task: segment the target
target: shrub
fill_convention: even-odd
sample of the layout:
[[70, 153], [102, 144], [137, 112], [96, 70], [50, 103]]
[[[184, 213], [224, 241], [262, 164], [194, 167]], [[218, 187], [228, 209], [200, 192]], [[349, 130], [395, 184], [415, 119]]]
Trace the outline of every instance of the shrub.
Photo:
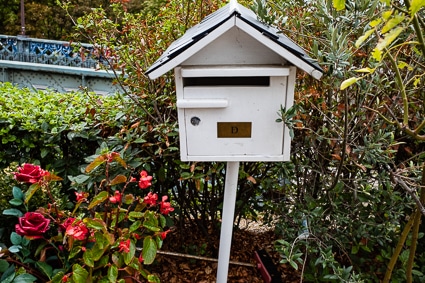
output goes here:
[[93, 153], [103, 139], [118, 129], [116, 121], [120, 119], [121, 103], [121, 98], [117, 96], [109, 97], [101, 97], [79, 92], [75, 92], [63, 94], [52, 91], [35, 91], [28, 89], [21, 89], [8, 83], [2, 83], [0, 87], [0, 137], [1, 141], [0, 162], [0, 168], [4, 168], [15, 162], [21, 163], [30, 162], [42, 165], [50, 170], [54, 170], [58, 173], [75, 174], [79, 164], [83, 158]]

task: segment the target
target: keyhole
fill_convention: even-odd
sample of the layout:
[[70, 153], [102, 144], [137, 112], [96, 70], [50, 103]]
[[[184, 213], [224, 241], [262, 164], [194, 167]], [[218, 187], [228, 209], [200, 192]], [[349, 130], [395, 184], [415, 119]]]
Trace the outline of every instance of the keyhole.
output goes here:
[[190, 121], [193, 126], [198, 126], [201, 120], [197, 117], [195, 116], [193, 117], [192, 117]]

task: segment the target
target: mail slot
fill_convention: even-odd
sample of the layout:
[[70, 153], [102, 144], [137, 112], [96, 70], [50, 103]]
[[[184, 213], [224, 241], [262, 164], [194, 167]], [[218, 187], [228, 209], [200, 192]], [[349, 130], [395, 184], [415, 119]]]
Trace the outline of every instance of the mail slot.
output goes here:
[[198, 68], [193, 66], [187, 67], [175, 67], [175, 73], [177, 82], [177, 107], [180, 124], [179, 128], [181, 140], [181, 159], [187, 161], [228, 161], [237, 160], [256, 161], [260, 160], [281, 161], [286, 158], [285, 151], [289, 154], [289, 148], [285, 148], [285, 139], [289, 145], [289, 138], [285, 124], [276, 122], [280, 106], [287, 107], [292, 105], [293, 96], [290, 90], [288, 95], [288, 86], [295, 76], [295, 68], [279, 66], [237, 66], [218, 67], [214, 66]]

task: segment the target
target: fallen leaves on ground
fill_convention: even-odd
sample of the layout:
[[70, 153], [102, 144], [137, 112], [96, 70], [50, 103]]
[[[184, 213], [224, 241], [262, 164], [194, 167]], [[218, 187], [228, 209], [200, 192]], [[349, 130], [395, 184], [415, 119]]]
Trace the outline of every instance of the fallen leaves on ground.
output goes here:
[[[201, 232], [196, 229], [190, 228], [183, 228], [180, 230], [174, 229], [173, 233], [169, 233], [165, 241], [161, 251], [183, 254], [180, 256], [165, 254], [158, 254], [156, 262], [149, 269], [160, 278], [161, 282], [170, 283], [209, 283], [216, 282], [216, 277], [218, 262], [215, 261], [187, 258], [183, 255], [195, 255], [205, 257], [214, 260], [218, 259], [219, 241], [219, 235], [209, 235], [206, 238]], [[296, 282], [300, 282], [300, 277], [298, 272], [286, 265], [279, 264], [279, 254], [275, 252], [273, 247], [274, 242], [277, 238], [274, 232], [270, 229], [246, 229], [235, 228], [233, 234], [230, 261], [250, 264], [251, 266], [245, 266], [234, 264], [229, 264], [228, 277], [228, 283], [259, 283], [264, 282], [260, 272], [256, 266], [256, 262], [254, 258], [254, 252], [261, 249], [265, 249], [269, 253], [281, 274], [282, 282], [289, 283]]]

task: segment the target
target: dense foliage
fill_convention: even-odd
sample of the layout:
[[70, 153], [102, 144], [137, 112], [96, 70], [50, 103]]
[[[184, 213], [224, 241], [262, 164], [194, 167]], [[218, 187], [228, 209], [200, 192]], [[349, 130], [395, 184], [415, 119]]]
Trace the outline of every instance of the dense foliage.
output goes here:
[[0, 167], [5, 168], [12, 162], [22, 163], [27, 162], [34, 162], [42, 165], [46, 168], [54, 170], [58, 173], [64, 173], [64, 177], [78, 173], [78, 164], [86, 157], [94, 153], [103, 138], [108, 136], [110, 132], [121, 128], [120, 119], [126, 119], [122, 104], [122, 97], [95, 97], [91, 95], [77, 92], [60, 94], [53, 91], [33, 91], [29, 89], [20, 89], [8, 83], [0, 84], [0, 136], [1, 140]]
[[[21, 25], [21, 2], [23, 1], [25, 14], [25, 34], [30, 37], [61, 40], [68, 40], [75, 24], [63, 9], [57, 0], [43, 0], [27, 1], [22, 0], [4, 1], [0, 2], [0, 34], [13, 35], [21, 34], [22, 30]], [[90, 0], [86, 1], [80, 0], [69, 0], [68, 3], [73, 5], [73, 9], [69, 12], [72, 17], [77, 18], [85, 15], [91, 12], [91, 9], [102, 7], [110, 14], [109, 4], [113, 1], [105, 0]], [[126, 1], [126, 9], [130, 12], [156, 12], [164, 1], [160, 0], [150, 0], [136, 1]]]

